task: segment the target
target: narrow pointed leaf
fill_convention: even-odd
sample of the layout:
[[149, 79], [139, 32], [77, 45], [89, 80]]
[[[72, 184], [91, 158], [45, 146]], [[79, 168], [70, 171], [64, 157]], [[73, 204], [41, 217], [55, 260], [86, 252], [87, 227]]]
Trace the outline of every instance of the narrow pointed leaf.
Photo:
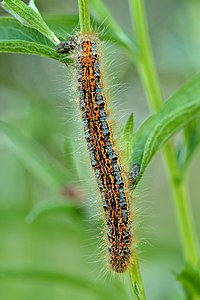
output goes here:
[[184, 130], [184, 137], [183, 141], [180, 142], [177, 153], [177, 159], [179, 167], [181, 171], [181, 172], [185, 172], [187, 168], [197, 149], [199, 148], [200, 144], [200, 120], [199, 118], [196, 120], [194, 120], [188, 124], [188, 125]]
[[127, 121], [127, 122], [124, 129], [123, 134], [122, 142], [123, 146], [123, 153], [127, 161], [127, 162], [131, 163], [130, 162], [132, 151], [133, 134], [134, 126], [134, 118], [133, 113], [132, 113]]
[[138, 177], [134, 185], [139, 181], [146, 168], [154, 155], [164, 144], [168, 142], [171, 137], [190, 122], [196, 118], [200, 115], [200, 73], [191, 80], [186, 84], [177, 92], [166, 102], [162, 106], [157, 113], [153, 115], [145, 121], [139, 129], [134, 136], [133, 141], [132, 168], [137, 165], [140, 167], [140, 172]]
[[35, 29], [48, 38], [52, 43], [56, 45], [60, 42], [58, 38], [56, 36], [50, 29], [44, 21], [40, 13], [30, 6], [26, 5], [23, 1], [19, 0], [3, 0], [1, 4], [3, 8], [15, 17], [22, 25]]
[[16, 20], [12, 18], [2, 17], [0, 20], [0, 52], [11, 53], [18, 53], [33, 54], [45, 56], [61, 61], [65, 61], [71, 62], [71, 60], [61, 55], [57, 52], [54, 44], [48, 39], [43, 35], [36, 30], [31, 28], [26, 27], [22, 25]]

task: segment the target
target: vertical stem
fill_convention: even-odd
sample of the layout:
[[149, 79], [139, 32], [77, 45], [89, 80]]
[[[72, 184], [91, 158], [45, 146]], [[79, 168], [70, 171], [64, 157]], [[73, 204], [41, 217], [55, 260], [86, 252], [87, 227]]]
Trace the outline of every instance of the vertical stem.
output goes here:
[[[181, 237], [185, 258], [191, 265], [196, 266], [198, 257], [195, 231], [193, 226], [193, 222], [187, 190], [182, 177], [179, 171], [172, 143], [168, 143], [164, 149], [164, 157], [174, 198], [176, 212], [180, 230]], [[145, 88], [151, 109], [154, 113], [162, 104], [162, 98], [157, 75], [155, 67], [149, 39], [145, 16], [143, 0], [129, 0], [129, 3], [137, 41], [139, 46], [140, 52], [139, 64], [138, 67], [141, 79]]]
[[176, 158], [174, 152], [173, 145], [168, 143], [164, 149], [166, 167], [171, 186], [174, 199], [177, 217], [178, 222], [180, 230], [180, 235], [181, 235], [184, 254], [186, 261], [195, 267], [197, 264], [198, 258], [197, 243], [195, 230], [193, 220], [190, 204], [187, 186], [180, 173], [177, 166]]
[[143, 0], [129, 0], [130, 10], [132, 14], [132, 19], [134, 23], [134, 27], [139, 50], [140, 51], [138, 64], [139, 72], [149, 99], [149, 103], [151, 107], [152, 111], [156, 111], [160, 107], [162, 100], [161, 92], [159, 87], [157, 75], [156, 71], [152, 57], [152, 53], [148, 34], [147, 33], [147, 26], [145, 17], [144, 12], [144, 7]]
[[134, 299], [139, 300], [146, 300], [146, 298], [143, 285], [140, 271], [137, 254], [134, 257], [134, 263], [130, 271], [130, 275], [132, 286], [132, 290], [134, 298]]
[[90, 14], [89, 9], [88, 0], [78, 0], [79, 11], [79, 15], [80, 31], [83, 33], [87, 33], [91, 32], [90, 21]]

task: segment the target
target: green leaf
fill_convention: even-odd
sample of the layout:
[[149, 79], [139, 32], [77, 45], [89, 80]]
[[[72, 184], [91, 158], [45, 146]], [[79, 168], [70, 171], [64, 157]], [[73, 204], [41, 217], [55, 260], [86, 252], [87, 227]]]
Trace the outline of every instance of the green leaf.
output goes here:
[[64, 170], [62, 166], [50, 156], [50, 154], [44, 149], [35, 141], [29, 136], [19, 129], [12, 125], [2, 121], [0, 121], [0, 133], [5, 135], [6, 138], [5, 141], [14, 153], [28, 170], [32, 174], [40, 181], [51, 191], [55, 193], [61, 192], [62, 189], [65, 184], [67, 179], [70, 179], [71, 175], [67, 170]]
[[140, 167], [140, 172], [137, 179], [133, 184], [134, 186], [138, 182], [143, 174], [145, 169], [151, 160], [154, 154], [179, 130], [185, 126], [190, 122], [199, 116], [200, 112], [200, 74], [196, 76], [186, 84], [174, 95], [166, 102], [162, 106], [157, 113], [152, 116], [145, 121], [139, 129], [134, 136], [133, 141], [132, 168], [137, 165]]
[[182, 173], [185, 172], [187, 167], [188, 167], [189, 163], [200, 145], [200, 119], [196, 119], [198, 120], [194, 120], [187, 125], [184, 129], [184, 139], [180, 142], [177, 153], [177, 161], [180, 169]]
[[52, 43], [56, 45], [60, 43], [60, 41], [56, 36], [50, 29], [44, 21], [40, 14], [36, 8], [33, 4], [33, 2], [31, 6], [27, 6], [23, 1], [19, 0], [3, 0], [1, 4], [3, 8], [15, 17], [22, 25], [35, 29], [48, 38]]
[[177, 279], [180, 281], [184, 288], [186, 292], [189, 296], [190, 298], [188, 299], [200, 299], [194, 297], [200, 297], [200, 274], [199, 269], [194, 269], [194, 268], [190, 266], [186, 266], [182, 272], [177, 276]]
[[123, 134], [122, 140], [123, 150], [122, 149], [123, 154], [126, 159], [129, 165], [130, 163], [132, 151], [133, 136], [134, 126], [134, 118], [133, 113], [132, 113], [127, 121], [127, 122], [124, 129]]
[[40, 14], [39, 13], [39, 10], [37, 8], [35, 4], [35, 0], [29, 0], [29, 7], [31, 7], [34, 11], [35, 9], [36, 13]]
[[[12, 18], [6, 17], [2, 17], [0, 20], [0, 52], [9, 53], [16, 53], [33, 54], [37, 55], [46, 56], [64, 63], [72, 63], [72, 59], [66, 55], [61, 54], [57, 52], [55, 45], [47, 38], [42, 34], [36, 30], [32, 28], [24, 26], [16, 20]], [[49, 26], [59, 37], [59, 39], [63, 41], [67, 39], [72, 35], [77, 33], [73, 30], [77, 27], [78, 21], [78, 17], [69, 15], [53, 16], [49, 16], [45, 16], [45, 20]], [[105, 40], [110, 41], [112, 40], [120, 44], [122, 43], [117, 39], [110, 30], [101, 35], [100, 37]], [[95, 27], [99, 26], [95, 20], [91, 20]]]
[[60, 61], [71, 62], [71, 60], [65, 56], [61, 55], [56, 51], [55, 46], [52, 42], [36, 30], [31, 28], [26, 27], [20, 24], [16, 19], [10, 18], [2, 17], [4, 18], [0, 18], [0, 52], [6, 52], [31, 54], [35, 54], [49, 57]]
[[44, 201], [46, 202], [40, 202], [33, 207], [30, 212], [27, 216], [26, 219], [27, 223], [31, 223], [33, 222], [41, 216], [45, 215], [46, 214], [58, 212], [63, 212], [69, 214], [67, 215], [71, 215], [75, 216], [80, 215], [81, 210], [78, 206], [76, 202], [73, 200], [66, 200], [65, 198], [65, 202], [50, 202]]
[[25, 41], [0, 41], [0, 52], [9, 53], [15, 53], [34, 54], [43, 56], [47, 56], [54, 59], [60, 60], [59, 57], [55, 51], [54, 51], [50, 48], [42, 45], [38, 45], [34, 43]]

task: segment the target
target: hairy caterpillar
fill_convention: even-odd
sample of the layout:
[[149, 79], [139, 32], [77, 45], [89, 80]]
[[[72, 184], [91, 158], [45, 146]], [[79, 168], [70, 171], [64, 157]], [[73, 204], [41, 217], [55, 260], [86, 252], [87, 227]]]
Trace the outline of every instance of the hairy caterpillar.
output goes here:
[[130, 208], [130, 203], [126, 187], [125, 180], [120, 161], [118, 152], [115, 146], [112, 129], [108, 118], [107, 105], [107, 100], [103, 88], [102, 72], [99, 64], [100, 56], [98, 46], [98, 41], [96, 36], [92, 34], [80, 34], [58, 45], [58, 51], [61, 53], [68, 53], [71, 51], [76, 51], [76, 58], [75, 60], [77, 72], [77, 83], [80, 107], [81, 111], [85, 137], [90, 157], [91, 164], [95, 173], [102, 200], [106, 226], [107, 226], [107, 235], [109, 259], [109, 265], [114, 272], [124, 273], [130, 263], [132, 251], [132, 234]]

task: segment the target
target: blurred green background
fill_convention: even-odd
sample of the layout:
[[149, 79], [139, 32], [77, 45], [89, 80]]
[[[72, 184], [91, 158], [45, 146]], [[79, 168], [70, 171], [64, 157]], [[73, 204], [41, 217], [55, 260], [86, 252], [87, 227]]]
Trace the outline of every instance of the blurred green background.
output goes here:
[[[128, 278], [114, 276], [105, 270], [104, 247], [101, 236], [101, 227], [99, 219], [100, 207], [94, 179], [88, 180], [92, 173], [88, 166], [86, 147], [80, 130], [81, 124], [77, 110], [78, 106], [71, 91], [68, 70], [61, 63], [42, 57], [8, 54], [0, 54], [0, 120], [9, 122], [8, 136], [0, 132], [0, 300], [10, 300], [99, 299], [130, 299], [128, 284]], [[148, 300], [184, 299], [182, 291], [174, 276], [181, 270], [184, 264], [176, 221], [169, 188], [160, 155], [156, 155], [136, 191], [135, 207], [142, 276]], [[160, 83], [165, 100], [200, 68], [200, 59], [199, 19], [200, 3], [196, 0], [161, 1], [155, 0], [147, 0], [146, 5], [150, 35], [160, 78]], [[112, 44], [112, 75], [120, 86], [119, 92], [111, 100], [114, 114], [121, 121], [113, 126], [116, 131], [124, 124], [132, 111], [134, 113], [136, 130], [149, 114], [147, 102], [136, 69], [122, 50]], [[51, 0], [47, 1], [37, 0], [36, 4], [43, 15], [77, 14], [77, 0]], [[199, 179], [200, 157], [198, 152], [193, 160], [190, 169], [189, 183], [196, 228], [200, 229], [199, 208]], [[115, 1], [107, 0], [106, 3], [121, 26], [131, 33], [131, 26], [127, 1]], [[60, 31], [67, 34], [65, 28], [59, 28]]]

